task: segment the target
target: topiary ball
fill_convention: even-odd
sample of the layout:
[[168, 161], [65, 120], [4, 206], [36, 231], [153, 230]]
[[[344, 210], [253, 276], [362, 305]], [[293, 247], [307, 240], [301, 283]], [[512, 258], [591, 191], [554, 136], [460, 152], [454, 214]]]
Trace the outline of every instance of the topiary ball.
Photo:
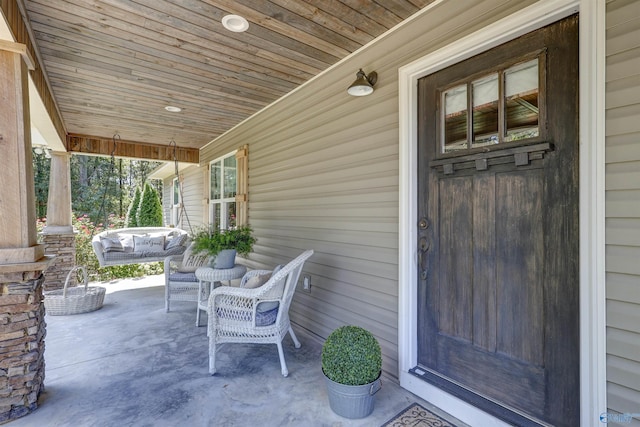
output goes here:
[[375, 337], [365, 329], [355, 326], [342, 326], [332, 332], [323, 345], [322, 352], [322, 368], [325, 375], [330, 379], [338, 383], [348, 385], [361, 385], [368, 384], [376, 380], [380, 375], [382, 363], [381, 348]]

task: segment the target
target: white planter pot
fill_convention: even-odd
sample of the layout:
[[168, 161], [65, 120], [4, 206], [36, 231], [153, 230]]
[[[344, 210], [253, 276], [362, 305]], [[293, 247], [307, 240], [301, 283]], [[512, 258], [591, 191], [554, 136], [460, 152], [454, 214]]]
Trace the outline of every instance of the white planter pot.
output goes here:
[[227, 249], [220, 251], [214, 258], [213, 256], [210, 264], [213, 268], [220, 269], [226, 269], [233, 268], [235, 264], [236, 250], [234, 249]]

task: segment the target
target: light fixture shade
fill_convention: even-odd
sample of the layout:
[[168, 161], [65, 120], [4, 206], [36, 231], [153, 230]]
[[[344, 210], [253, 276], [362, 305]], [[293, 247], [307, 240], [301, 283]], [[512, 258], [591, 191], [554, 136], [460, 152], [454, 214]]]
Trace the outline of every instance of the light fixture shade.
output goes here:
[[369, 95], [374, 92], [373, 86], [377, 80], [377, 72], [372, 72], [367, 76], [361, 68], [357, 73], [357, 77], [355, 81], [351, 84], [347, 91], [349, 95], [356, 96], [364, 96]]
[[246, 31], [249, 27], [249, 23], [244, 17], [237, 15], [225, 15], [222, 19], [222, 23], [225, 28], [230, 31], [235, 32], [242, 32]]

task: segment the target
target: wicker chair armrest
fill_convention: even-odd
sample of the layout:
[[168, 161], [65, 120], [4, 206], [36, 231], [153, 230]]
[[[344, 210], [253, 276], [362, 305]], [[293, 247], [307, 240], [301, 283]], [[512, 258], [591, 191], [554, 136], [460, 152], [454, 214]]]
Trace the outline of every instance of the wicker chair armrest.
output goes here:
[[211, 297], [222, 295], [225, 295], [237, 297], [242, 297], [250, 299], [256, 298], [260, 293], [260, 288], [250, 289], [231, 286], [220, 286], [212, 290]]

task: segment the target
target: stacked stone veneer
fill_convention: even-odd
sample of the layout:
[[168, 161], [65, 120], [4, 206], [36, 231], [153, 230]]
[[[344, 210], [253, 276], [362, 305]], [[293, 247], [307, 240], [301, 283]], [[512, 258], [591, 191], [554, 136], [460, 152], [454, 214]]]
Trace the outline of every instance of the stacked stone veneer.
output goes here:
[[[68, 274], [75, 265], [76, 252], [75, 233], [59, 234], [51, 234], [43, 233], [41, 235], [42, 243], [45, 247], [45, 254], [55, 256], [55, 259], [46, 271], [45, 275], [44, 290], [47, 291], [61, 289], [63, 288]], [[76, 286], [75, 275], [72, 275], [69, 286]]]
[[[44, 317], [43, 289], [44, 275], [40, 271], [24, 273], [24, 282], [7, 282], [0, 274], [0, 424], [24, 416], [37, 408], [38, 397], [44, 388], [44, 340], [46, 332]], [[34, 278], [28, 277], [38, 275]]]

